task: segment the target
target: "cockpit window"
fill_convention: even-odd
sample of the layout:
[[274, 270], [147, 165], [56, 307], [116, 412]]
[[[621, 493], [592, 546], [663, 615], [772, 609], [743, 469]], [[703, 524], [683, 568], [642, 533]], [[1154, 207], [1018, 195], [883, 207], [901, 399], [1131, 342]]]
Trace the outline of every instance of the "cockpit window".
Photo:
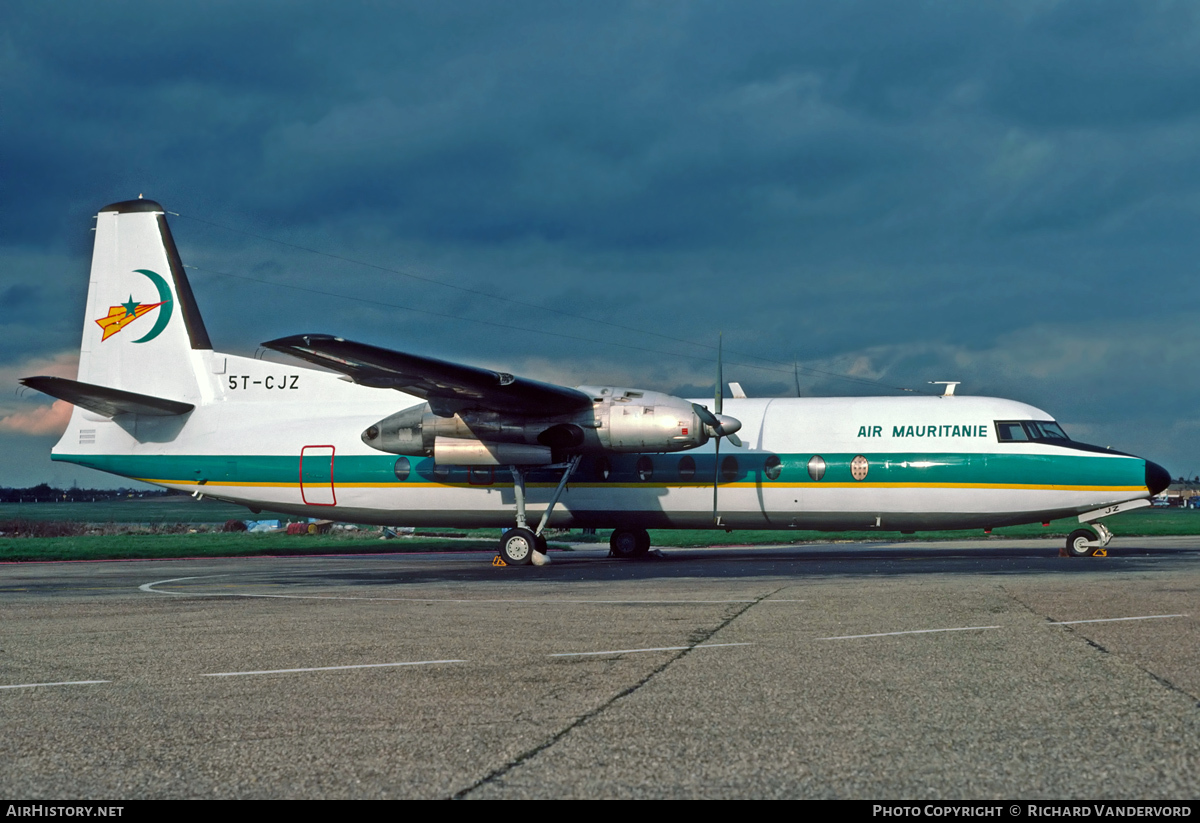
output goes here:
[[1025, 423], [1026, 428], [1030, 431], [1032, 439], [1054, 439], [1065, 440], [1069, 439], [1065, 433], [1057, 423], [1052, 421], [1034, 421]]
[[995, 421], [998, 439], [1002, 442], [1027, 441], [1069, 440], [1069, 438], [1058, 424], [1052, 421]]
[[1025, 432], [1024, 428], [1020, 422], [998, 422], [996, 424], [996, 428], [999, 440], [1003, 442], [1012, 441], [1025, 441], [1029, 439]]

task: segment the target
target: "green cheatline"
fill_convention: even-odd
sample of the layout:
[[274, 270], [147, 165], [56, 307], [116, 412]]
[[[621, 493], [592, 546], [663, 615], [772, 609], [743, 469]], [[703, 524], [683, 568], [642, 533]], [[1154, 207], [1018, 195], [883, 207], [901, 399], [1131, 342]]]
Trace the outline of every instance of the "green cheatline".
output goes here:
[[[863, 449], [871, 467], [865, 484], [896, 482], [1077, 485], [1111, 485], [1118, 481], [1115, 471], [1121, 469], [1120, 485], [1145, 486], [1145, 465], [1140, 458], [1074, 452], [1058, 455], [955, 453], [876, 453]], [[192, 483], [201, 477], [209, 482], [296, 484], [299, 455], [56, 455], [52, 458], [124, 476], [156, 481]], [[764, 478], [764, 465], [770, 454], [758, 452], [746, 454], [732, 453], [738, 461], [736, 482], [824, 484], [857, 483], [850, 466], [858, 453], [823, 453], [826, 469], [821, 481], [812, 481], [807, 466], [812, 454], [780, 454], [779, 473], [772, 479]], [[395, 475], [396, 455], [341, 455], [334, 460], [334, 484], [362, 483], [395, 486], [432, 482], [469, 483], [464, 472], [444, 479], [434, 473], [433, 458], [409, 458], [411, 470], [402, 482]], [[610, 482], [637, 482], [637, 462], [647, 456], [652, 462], [652, 479], [645, 486], [678, 483], [680, 454], [628, 455], [610, 455]], [[693, 454], [694, 478], [712, 477], [715, 466], [713, 454]], [[594, 461], [585, 460], [574, 477], [574, 482], [596, 481]], [[558, 472], [532, 472], [529, 482], [558, 482]]]

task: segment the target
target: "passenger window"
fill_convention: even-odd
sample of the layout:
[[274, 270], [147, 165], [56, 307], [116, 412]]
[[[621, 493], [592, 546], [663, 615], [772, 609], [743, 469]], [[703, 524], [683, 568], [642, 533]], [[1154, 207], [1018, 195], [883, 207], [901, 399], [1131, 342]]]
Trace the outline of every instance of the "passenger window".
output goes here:
[[401, 456], [396, 461], [394, 467], [394, 473], [397, 480], [402, 481], [406, 480], [411, 471], [411, 463], [407, 457]]
[[722, 479], [726, 482], [731, 482], [737, 479], [739, 472], [739, 466], [736, 457], [728, 456], [722, 461], [721, 468], [721, 473]]
[[782, 469], [782, 460], [776, 455], [770, 455], [766, 460], [764, 464], [764, 473], [767, 479], [774, 481], [780, 477]]
[[435, 464], [433, 471], [434, 477], [438, 480], [444, 482], [448, 481], [451, 473], [451, 468], [449, 465], [441, 464]]
[[641, 456], [636, 463], [635, 471], [638, 478], [641, 482], [646, 482], [652, 479], [653, 475], [653, 464], [651, 459], [647, 456]]
[[489, 485], [493, 483], [494, 476], [492, 467], [471, 467], [469, 470], [468, 478], [470, 485]]
[[679, 460], [678, 469], [679, 478], [685, 481], [689, 481], [693, 479], [696, 471], [696, 467], [695, 460], [690, 456], [684, 456]]

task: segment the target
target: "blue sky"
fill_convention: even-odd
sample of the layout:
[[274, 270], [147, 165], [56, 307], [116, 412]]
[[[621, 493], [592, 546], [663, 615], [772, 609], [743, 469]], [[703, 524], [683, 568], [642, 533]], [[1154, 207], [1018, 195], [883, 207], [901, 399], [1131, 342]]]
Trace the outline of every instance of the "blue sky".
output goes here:
[[960, 379], [960, 392], [1014, 397], [1050, 411], [1076, 438], [1145, 455], [1177, 474], [1200, 474], [1196, 259], [1200, 258], [1200, 7], [1185, 3], [1036, 2], [652, 3], [206, 3], [9, 3], [0, 8], [0, 341], [1, 486], [39, 483], [121, 484], [118, 479], [50, 463], [47, 398], [17, 391], [16, 378], [49, 371], [70, 375], [80, 335], [94, 212], [107, 203], [144, 194], [165, 206], [216, 347], [242, 353], [286, 333], [324, 332], [569, 384], [613, 382], [694, 395], [711, 394], [713, 345], [724, 334], [727, 376], [754, 394], [795, 393], [790, 363], [799, 361], [803, 394], [862, 394]]

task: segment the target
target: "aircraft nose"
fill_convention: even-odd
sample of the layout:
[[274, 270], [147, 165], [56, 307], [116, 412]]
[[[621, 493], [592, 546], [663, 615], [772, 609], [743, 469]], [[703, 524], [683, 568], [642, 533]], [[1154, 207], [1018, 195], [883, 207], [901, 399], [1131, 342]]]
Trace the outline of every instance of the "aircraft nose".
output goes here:
[[1145, 464], [1145, 477], [1146, 485], [1152, 495], [1157, 495], [1168, 487], [1171, 482], [1171, 477], [1165, 468], [1146, 459]]

